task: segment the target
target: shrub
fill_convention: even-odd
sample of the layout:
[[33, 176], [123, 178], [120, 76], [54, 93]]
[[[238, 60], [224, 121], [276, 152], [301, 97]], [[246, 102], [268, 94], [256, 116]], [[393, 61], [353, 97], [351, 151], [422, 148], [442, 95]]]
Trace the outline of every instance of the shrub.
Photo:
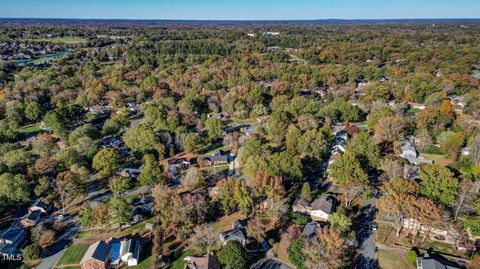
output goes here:
[[289, 260], [295, 265], [297, 269], [305, 269], [304, 263], [306, 259], [306, 257], [303, 250], [305, 243], [305, 237], [301, 236], [290, 244], [287, 250]]
[[406, 254], [406, 258], [408, 262], [414, 266], [416, 266], [416, 261], [417, 255], [415, 251], [413, 250], [409, 250]]
[[309, 218], [307, 216], [294, 212], [291, 214], [292, 223], [303, 226], [307, 224], [309, 222]]

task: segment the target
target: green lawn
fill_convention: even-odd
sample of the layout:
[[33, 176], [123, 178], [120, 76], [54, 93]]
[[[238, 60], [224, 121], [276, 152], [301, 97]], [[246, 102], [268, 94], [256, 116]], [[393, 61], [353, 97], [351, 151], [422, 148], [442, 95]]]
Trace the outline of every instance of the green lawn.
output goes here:
[[40, 127], [40, 123], [36, 123], [38, 124], [34, 124], [23, 126], [17, 129], [18, 132], [22, 134], [27, 135], [37, 133], [43, 130], [38, 127]]
[[382, 250], [378, 250], [377, 255], [379, 266], [379, 268], [384, 269], [411, 269], [413, 268], [407, 261], [405, 256], [400, 253], [399, 253], [392, 251]]
[[415, 114], [421, 111], [420, 109], [416, 108], [411, 108], [406, 112], [413, 114]]
[[85, 38], [77, 37], [53, 37], [55, 38], [51, 38], [33, 39], [25, 39], [25, 41], [42, 42], [48, 42], [59, 43], [72, 44], [83, 43], [87, 41]]
[[171, 269], [183, 269], [184, 267], [184, 258], [186, 258], [188, 256], [198, 256], [203, 254], [198, 251], [199, 250], [188, 249], [184, 251], [183, 251], [181, 256], [175, 261], [172, 264], [170, 268]]
[[154, 223], [154, 219], [153, 217], [151, 218], [143, 221], [129, 227], [125, 228], [120, 231], [116, 230], [109, 232], [96, 233], [95, 231], [80, 231], [77, 236], [78, 239], [87, 239], [85, 238], [94, 239], [100, 239], [114, 237], [122, 237], [133, 234], [138, 233], [144, 232], [146, 223]]
[[89, 244], [80, 244], [76, 245], [72, 245], [65, 250], [65, 251], [57, 263], [57, 265], [68, 264], [79, 264], [89, 246]]

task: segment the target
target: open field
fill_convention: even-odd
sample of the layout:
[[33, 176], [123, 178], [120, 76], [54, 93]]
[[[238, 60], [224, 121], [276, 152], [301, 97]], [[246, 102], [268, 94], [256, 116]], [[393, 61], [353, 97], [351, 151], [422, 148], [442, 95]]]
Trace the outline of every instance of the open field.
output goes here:
[[58, 261], [57, 264], [59, 266], [63, 264], [79, 264], [89, 246], [88, 244], [78, 244], [76, 245], [72, 245], [66, 249], [62, 256]]
[[379, 266], [382, 269], [412, 269], [413, 267], [408, 262], [405, 257], [405, 256], [400, 253], [393, 251], [382, 250], [378, 250], [377, 255]]
[[33, 39], [24, 39], [24, 41], [37, 42], [48, 42], [59, 43], [72, 44], [85, 43], [87, 40], [85, 38], [77, 37], [53, 37], [55, 38], [51, 38]]

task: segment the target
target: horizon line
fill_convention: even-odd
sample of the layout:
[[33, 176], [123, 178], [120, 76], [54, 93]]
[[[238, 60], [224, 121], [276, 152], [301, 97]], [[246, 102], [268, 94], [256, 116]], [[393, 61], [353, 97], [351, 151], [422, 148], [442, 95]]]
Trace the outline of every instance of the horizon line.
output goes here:
[[177, 18], [79, 18], [71, 17], [73, 18], [65, 17], [0, 17], [0, 20], [10, 19], [15, 20], [85, 20], [94, 20], [113, 21], [117, 20], [132, 21], [200, 21], [198, 22], [207, 21], [221, 21], [226, 22], [230, 21], [235, 22], [254, 22], [263, 21], [267, 22], [286, 21], [286, 22], [291, 21], [328, 21], [332, 20], [343, 21], [394, 21], [417, 20], [421, 21], [430, 20], [480, 20], [480, 17], [433, 17], [429, 18], [427, 17], [397, 18], [318, 18], [304, 19], [306, 18], [298, 19], [199, 19]]

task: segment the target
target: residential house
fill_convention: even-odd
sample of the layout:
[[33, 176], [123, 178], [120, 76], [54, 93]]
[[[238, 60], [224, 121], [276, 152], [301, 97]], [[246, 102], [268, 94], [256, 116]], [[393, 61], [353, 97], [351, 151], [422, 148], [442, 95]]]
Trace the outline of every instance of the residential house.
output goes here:
[[307, 97], [312, 95], [312, 90], [310, 89], [301, 89], [299, 92], [299, 96], [306, 97]]
[[215, 152], [213, 156], [206, 156], [204, 157], [204, 161], [206, 165], [215, 165], [228, 164], [229, 160], [229, 152], [225, 152], [220, 150], [216, 152]]
[[188, 169], [192, 163], [195, 163], [195, 159], [193, 158], [176, 158], [168, 160], [168, 163], [169, 171], [173, 173], [177, 173], [181, 170]]
[[257, 124], [255, 124], [242, 128], [241, 131], [249, 138], [253, 138], [257, 137]]
[[269, 32], [265, 32], [262, 34], [269, 36], [275, 36], [280, 35], [280, 32], [275, 32], [267, 31]]
[[460, 96], [453, 94], [451, 95], [448, 96], [448, 97], [456, 112], [459, 113], [463, 112], [464, 109], [466, 105], [466, 101], [464, 96]]
[[50, 204], [47, 204], [42, 201], [41, 198], [38, 198], [29, 208], [28, 210], [31, 212], [34, 211], [39, 211], [44, 214], [46, 214], [50, 209]]
[[207, 255], [200, 257], [187, 256], [184, 260], [185, 262], [184, 269], [221, 269], [221, 266], [219, 261], [217, 257], [211, 254], [207, 254]]
[[121, 250], [120, 254], [121, 261], [127, 263], [127, 266], [134, 266], [138, 265], [140, 259], [141, 247], [141, 243], [139, 240], [133, 239], [129, 239], [127, 240], [123, 240], [121, 243]]
[[310, 210], [311, 210], [310, 203], [306, 200], [302, 198], [299, 198], [295, 200], [292, 206], [292, 211], [296, 213], [307, 214], [309, 214]]
[[418, 156], [417, 152], [415, 148], [408, 140], [407, 143], [406, 141], [402, 147], [401, 145], [401, 150], [400, 157], [401, 157], [409, 161], [409, 163], [416, 165], [423, 164], [433, 164], [433, 160], [428, 160]]
[[101, 139], [100, 143], [102, 147], [113, 148], [119, 148], [123, 146], [123, 141], [112, 136], [105, 136], [105, 137]]
[[141, 171], [141, 169], [135, 168], [123, 168], [119, 173], [120, 176], [130, 178], [136, 178], [140, 175]]
[[320, 227], [321, 228], [326, 227], [328, 223], [326, 222], [317, 222], [313, 221], [308, 223], [304, 226], [304, 228], [302, 234], [308, 238], [310, 238], [314, 236]]
[[27, 232], [24, 228], [17, 225], [13, 225], [4, 231], [0, 234], [0, 254], [18, 254], [21, 248], [25, 243], [27, 239]]
[[80, 263], [81, 269], [107, 269], [110, 259], [111, 245], [105, 241], [101, 240], [89, 246], [85, 254]]
[[223, 245], [225, 245], [228, 241], [233, 240], [239, 241], [242, 245], [246, 245], [248, 239], [246, 231], [246, 224], [244, 221], [240, 220], [236, 220], [233, 224], [233, 229], [222, 233], [220, 233], [220, 240]]
[[110, 109], [106, 106], [96, 105], [98, 106], [92, 106], [88, 108], [89, 112], [93, 114], [94, 116], [98, 116], [107, 115], [110, 111]]
[[417, 257], [416, 259], [416, 263], [417, 269], [453, 269], [462, 268], [457, 264], [449, 261], [441, 257], [437, 256], [429, 256], [427, 257]]
[[39, 221], [41, 217], [41, 211], [31, 211], [20, 220], [20, 224], [24, 227], [32, 227], [36, 225]]
[[419, 109], [420, 110], [424, 110], [425, 108], [425, 104], [417, 103], [410, 102], [407, 104], [409, 104], [411, 108]]
[[412, 180], [416, 180], [420, 178], [420, 167], [418, 166], [408, 165], [404, 165], [404, 169], [403, 174], [404, 179]]
[[137, 113], [139, 110], [139, 105], [135, 102], [128, 102], [127, 105], [128, 110], [132, 113]]
[[292, 269], [291, 267], [281, 261], [277, 259], [272, 257], [273, 258], [265, 258], [258, 261], [251, 266], [250, 269]]
[[222, 113], [211, 113], [207, 114], [207, 117], [210, 118], [225, 119], [229, 118], [227, 113], [220, 112]]
[[312, 202], [311, 207], [310, 215], [313, 220], [324, 221], [328, 220], [330, 213], [331, 215], [334, 211], [336, 201], [335, 198], [329, 195], [323, 195], [318, 198]]

